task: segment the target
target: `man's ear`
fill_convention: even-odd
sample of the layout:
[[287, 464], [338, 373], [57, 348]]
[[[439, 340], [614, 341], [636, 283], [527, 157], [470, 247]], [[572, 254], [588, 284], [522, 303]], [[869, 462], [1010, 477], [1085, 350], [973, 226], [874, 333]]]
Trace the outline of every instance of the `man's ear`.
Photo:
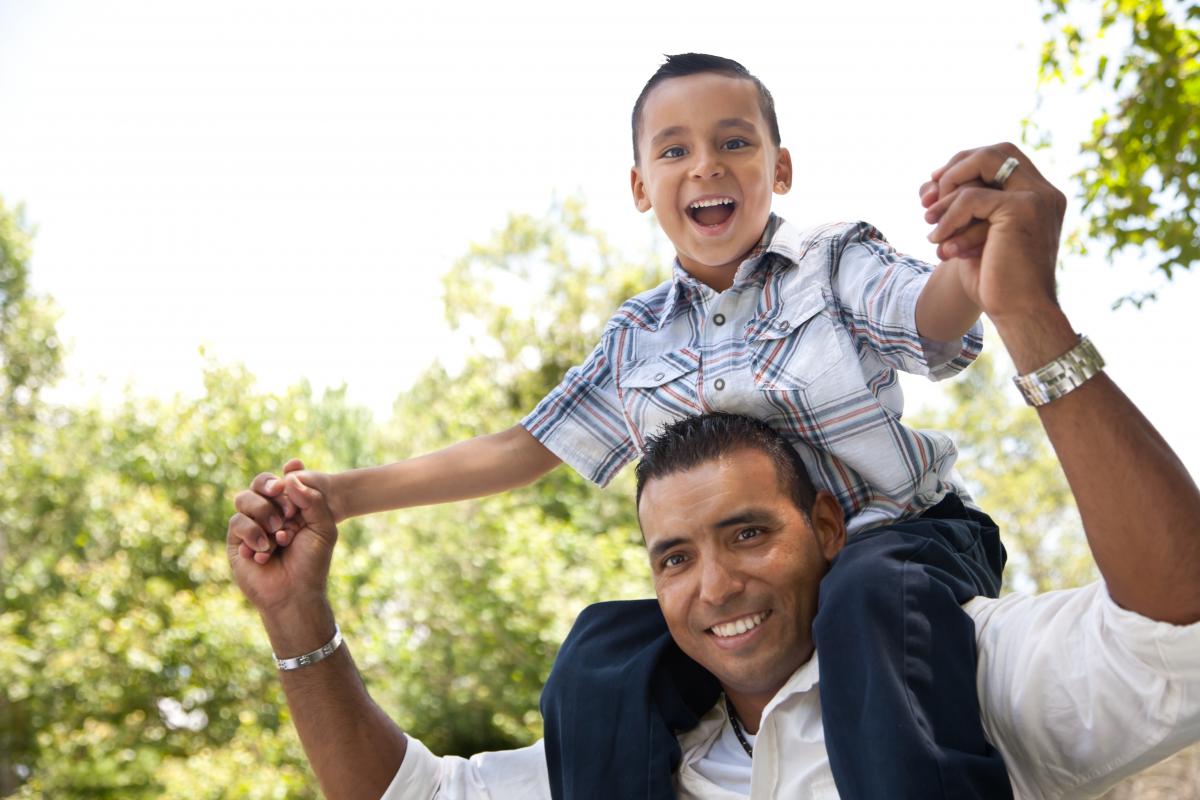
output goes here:
[[631, 168], [631, 188], [634, 201], [638, 211], [644, 213], [651, 208], [650, 200], [646, 192], [644, 183], [640, 174], [639, 168], [636, 165]]
[[846, 542], [846, 529], [842, 507], [833, 495], [821, 489], [817, 494], [809, 514], [810, 522], [826, 559], [831, 560], [840, 552]]
[[787, 149], [780, 147], [776, 160], [773, 187], [774, 193], [782, 195], [788, 193], [792, 185], [793, 168], [790, 153]]

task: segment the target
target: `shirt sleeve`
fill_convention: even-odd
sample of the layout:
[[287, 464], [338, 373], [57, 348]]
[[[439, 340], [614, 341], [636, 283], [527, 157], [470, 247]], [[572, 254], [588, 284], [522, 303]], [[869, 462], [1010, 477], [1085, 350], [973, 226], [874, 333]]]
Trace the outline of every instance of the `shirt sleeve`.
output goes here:
[[1009, 595], [999, 599], [975, 598], [963, 607], [975, 620], [978, 645], [977, 687], [986, 731], [1003, 756], [1018, 796], [1075, 798], [1100, 796], [1112, 785], [1200, 739], [1200, 623], [1182, 626], [1153, 621], [1115, 605], [1102, 582], [1085, 587], [1035, 596]]
[[418, 740], [409, 736], [405, 758], [381, 800], [490, 800], [521, 797], [531, 800], [551, 800], [543, 740], [528, 747], [513, 750], [481, 753], [466, 759], [456, 756], [437, 757]]
[[584, 363], [569, 370], [561, 383], [544, 398], [520, 424], [553, 453], [582, 475], [600, 486], [606, 486], [621, 468], [637, 457], [638, 453], [627, 428], [619, 399], [608, 346], [611, 335], [607, 332], [590, 356]]
[[842, 248], [835, 266], [832, 283], [843, 321], [857, 342], [875, 351], [883, 362], [893, 368], [939, 380], [953, 376], [970, 364], [981, 351], [983, 342], [982, 325], [978, 320], [959, 341], [939, 342], [921, 337], [916, 326], [916, 303], [932, 271], [930, 265], [897, 252], [875, 228], [865, 223], [858, 223], [844, 235]]

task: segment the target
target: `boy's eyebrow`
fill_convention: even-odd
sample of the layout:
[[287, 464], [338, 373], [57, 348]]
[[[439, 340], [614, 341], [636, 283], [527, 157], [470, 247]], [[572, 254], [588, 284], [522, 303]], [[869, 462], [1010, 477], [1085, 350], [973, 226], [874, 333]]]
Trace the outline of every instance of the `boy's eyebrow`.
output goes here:
[[[751, 122], [743, 118], [726, 118], [718, 121], [717, 126], [720, 129], [735, 128], [745, 130], [749, 132], [755, 132], [756, 128]], [[660, 131], [651, 138], [651, 146], [655, 146], [661, 141], [687, 132], [687, 128], [683, 126], [670, 126]]]

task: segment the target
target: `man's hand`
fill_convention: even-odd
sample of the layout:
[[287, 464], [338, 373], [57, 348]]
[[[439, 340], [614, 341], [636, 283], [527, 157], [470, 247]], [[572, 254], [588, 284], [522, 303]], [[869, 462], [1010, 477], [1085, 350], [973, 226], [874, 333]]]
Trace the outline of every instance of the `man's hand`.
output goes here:
[[[323, 602], [329, 567], [337, 537], [336, 524], [324, 496], [316, 489], [296, 480], [287, 485], [287, 497], [296, 509], [290, 518], [286, 516], [281, 498], [287, 480], [304, 469], [301, 462], [294, 460], [285, 465], [283, 479], [268, 473], [258, 474], [248, 490], [239, 493], [235, 499], [236, 512], [230, 520], [227, 535], [227, 551], [234, 577], [240, 589], [260, 612], [266, 614], [290, 604], [302, 605], [316, 601]], [[287, 549], [273, 550], [272, 538], [286, 539]]]
[[[932, 174], [932, 179], [921, 187], [922, 202], [927, 206], [926, 221], [936, 224], [929, 240], [938, 244], [941, 258], [962, 258], [959, 271], [965, 293], [999, 325], [1002, 318], [1041, 313], [1057, 307], [1054, 276], [1061, 228], [1067, 198], [1050, 184], [1022, 152], [1009, 143], [960, 152]], [[989, 184], [1005, 160], [1013, 156], [1020, 163], [1001, 189]]]

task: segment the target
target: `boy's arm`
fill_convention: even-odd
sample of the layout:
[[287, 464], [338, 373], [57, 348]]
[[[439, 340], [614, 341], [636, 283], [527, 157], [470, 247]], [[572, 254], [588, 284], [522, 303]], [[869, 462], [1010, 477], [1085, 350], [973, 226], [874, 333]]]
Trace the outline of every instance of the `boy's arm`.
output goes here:
[[981, 310], [966, 293], [960, 273], [964, 261], [956, 258], [940, 263], [928, 279], [918, 298], [915, 311], [917, 330], [923, 338], [939, 342], [951, 342], [961, 339], [979, 319]]
[[336, 520], [405, 507], [443, 503], [490, 495], [527, 485], [559, 465], [562, 461], [519, 424], [499, 433], [480, 436], [425, 455], [386, 465], [356, 469], [334, 474], [325, 474], [306, 471], [289, 473], [287, 481], [300, 481], [317, 489], [328, 497]]

